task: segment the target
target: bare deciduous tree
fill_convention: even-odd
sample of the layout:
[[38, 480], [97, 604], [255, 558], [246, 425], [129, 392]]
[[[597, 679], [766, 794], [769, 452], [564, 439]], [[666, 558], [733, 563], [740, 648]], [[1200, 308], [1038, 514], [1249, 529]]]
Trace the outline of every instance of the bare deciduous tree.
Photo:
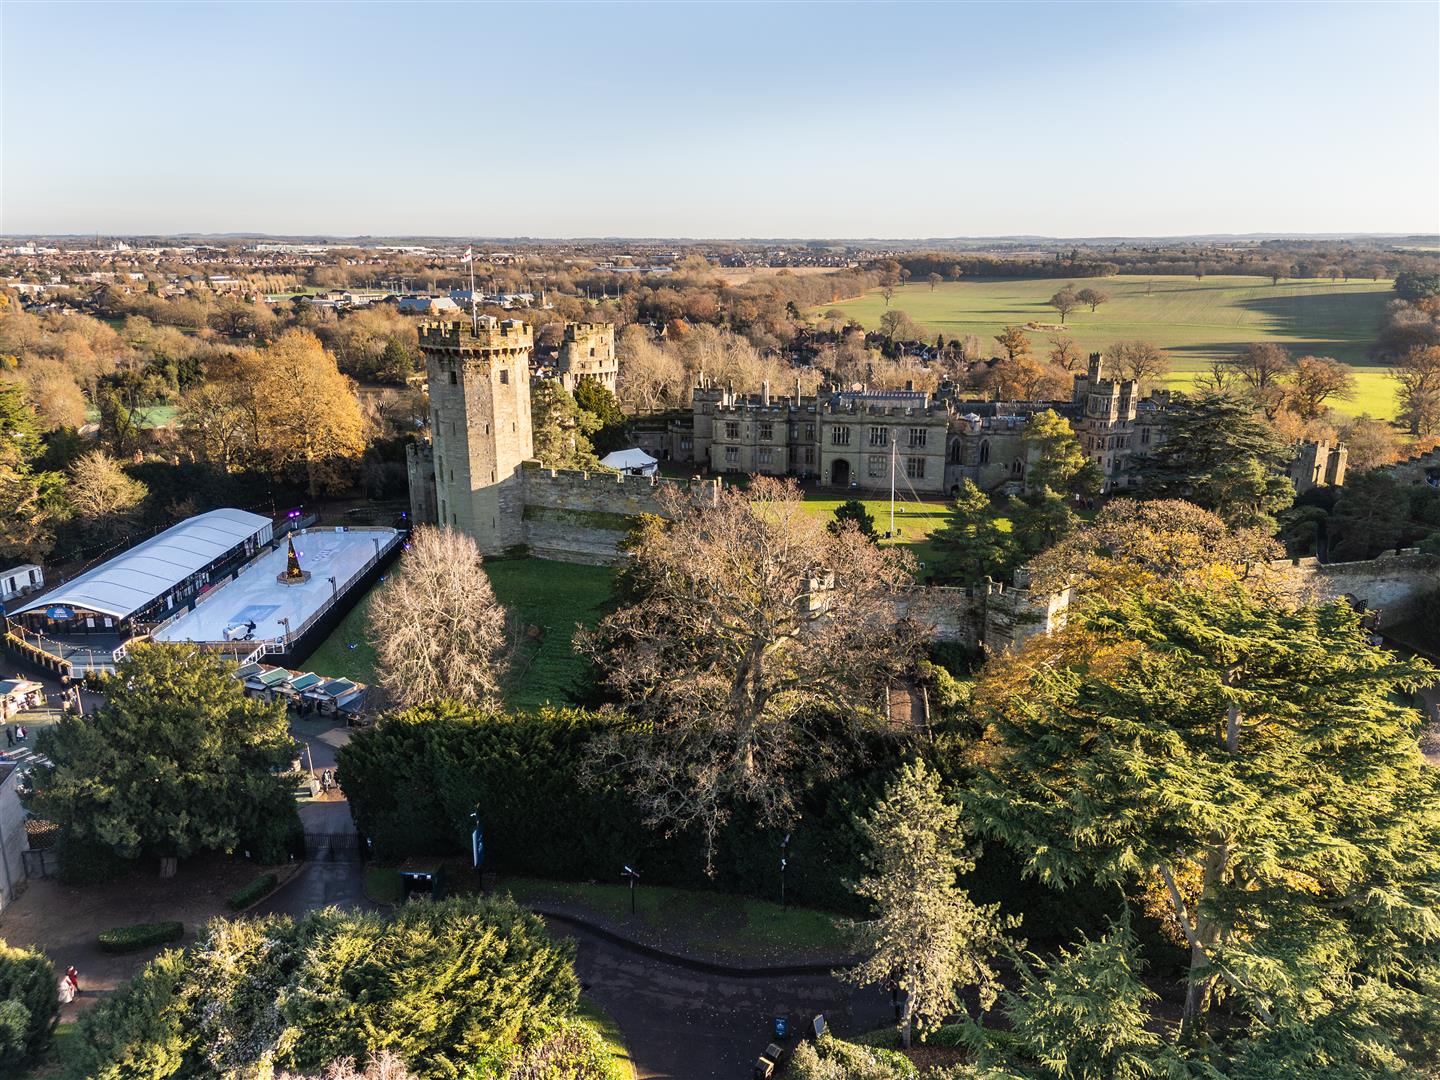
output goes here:
[[1063, 325], [1069, 313], [1081, 305], [1082, 301], [1077, 294], [1071, 287], [1068, 286], [1057, 292], [1049, 299], [1048, 304], [1060, 313]]
[[708, 861], [717, 829], [737, 804], [749, 803], [764, 823], [783, 823], [792, 815], [794, 784], [802, 764], [811, 776], [825, 772], [833, 744], [811, 738], [811, 723], [822, 716], [856, 725], [881, 719], [884, 687], [914, 659], [919, 628], [909, 621], [897, 622], [894, 597], [911, 583], [909, 554], [875, 545], [851, 526], [831, 534], [825, 517], [806, 512], [796, 484], [758, 476], [747, 490], [726, 487], [715, 505], [700, 506], [669, 494], [671, 522], [647, 519], [632, 543], [632, 580], [640, 599], [609, 616], [597, 629], [577, 634], [576, 647], [603, 666], [607, 683], [642, 728], [619, 733], [599, 747], [591, 767], [626, 774], [650, 824], [673, 830], [697, 826], [705, 832]]
[[1066, 371], [1073, 371], [1078, 369], [1082, 359], [1080, 351], [1072, 339], [1067, 336], [1057, 336], [1049, 339], [1052, 347], [1049, 356], [1051, 363]]
[[1355, 379], [1349, 367], [1331, 358], [1306, 355], [1296, 360], [1291, 371], [1285, 401], [1287, 408], [1305, 420], [1315, 420], [1324, 413], [1327, 401], [1332, 398], [1348, 398], [1354, 393]]
[[1104, 291], [1089, 287], [1078, 290], [1077, 296], [1080, 301], [1088, 306], [1093, 314], [1100, 305], [1109, 301], [1110, 295]]
[[398, 569], [378, 591], [369, 611], [368, 628], [377, 652], [377, 668], [381, 684], [398, 703], [406, 705], [447, 698], [489, 708], [499, 704], [505, 642], [505, 612], [495, 597], [474, 540], [451, 528], [418, 527]]
[[1114, 343], [1109, 348], [1107, 357], [1116, 373], [1126, 379], [1132, 379], [1142, 384], [1151, 384], [1162, 379], [1171, 370], [1170, 356], [1152, 343], [1141, 340], [1128, 340]]

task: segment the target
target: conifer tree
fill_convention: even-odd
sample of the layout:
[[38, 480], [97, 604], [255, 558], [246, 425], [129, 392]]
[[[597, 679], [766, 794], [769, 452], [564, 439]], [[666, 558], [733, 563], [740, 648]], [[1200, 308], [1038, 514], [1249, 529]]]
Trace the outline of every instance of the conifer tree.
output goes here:
[[938, 553], [937, 564], [933, 574], [933, 581], [949, 584], [974, 584], [987, 576], [1002, 573], [1009, 567], [1014, 555], [1011, 539], [1000, 529], [990, 499], [972, 481], [964, 479], [950, 509], [946, 525], [930, 537]]
[[1031, 641], [1017, 656], [996, 660], [976, 695], [1000, 745], [966, 797], [980, 830], [1022, 852], [1029, 872], [1059, 887], [1085, 879], [1122, 884], [1138, 876], [1162, 894], [1175, 928], [1190, 949], [1184, 1032], [1198, 1038], [1211, 1005], [1224, 996], [1265, 1028], [1309, 1015], [1328, 980], [1375, 980], [1390, 986], [1431, 961], [1440, 938], [1440, 778], [1424, 764], [1416, 740], [1418, 716], [1398, 695], [1435, 674], [1424, 662], [1402, 660], [1370, 644], [1357, 612], [1342, 603], [1291, 608], [1231, 580], [1211, 585], [1185, 580], [1146, 582], [1085, 601], [1059, 636]]
[[1257, 527], [1273, 533], [1276, 526], [1275, 515], [1293, 503], [1295, 492], [1286, 470], [1290, 455], [1288, 448], [1248, 403], [1218, 393], [1175, 401], [1161, 416], [1162, 436], [1158, 449], [1134, 459], [1147, 498], [1182, 498], [1216, 513], [1231, 527]]
[[905, 766], [861, 827], [871, 845], [870, 874], [855, 886], [856, 893], [871, 903], [877, 914], [873, 920], [852, 924], [863, 961], [844, 976], [860, 985], [893, 982], [902, 994], [900, 1025], [903, 1045], [910, 1046], [912, 1024], [925, 1031], [959, 1009], [959, 988], [977, 987], [982, 1010], [995, 1002], [1000, 983], [990, 961], [1003, 946], [1003, 932], [1019, 922], [999, 916], [999, 905], [976, 905], [957, 883], [957, 876], [974, 869], [974, 861], [966, 852], [958, 808], [945, 802], [937, 775], [918, 760]]

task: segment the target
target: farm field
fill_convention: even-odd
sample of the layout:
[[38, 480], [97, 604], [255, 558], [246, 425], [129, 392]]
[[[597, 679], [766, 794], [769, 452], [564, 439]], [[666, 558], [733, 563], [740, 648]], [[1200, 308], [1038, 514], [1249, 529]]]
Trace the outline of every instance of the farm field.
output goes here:
[[[1115, 341], [1138, 338], [1151, 341], [1172, 353], [1175, 369], [1168, 382], [1178, 387], [1187, 385], [1214, 360], [1231, 357], [1253, 341], [1271, 341], [1287, 346], [1295, 356], [1307, 353], [1329, 356], [1356, 367], [1357, 391], [1352, 399], [1335, 403], [1338, 413], [1394, 417], [1395, 394], [1384, 367], [1368, 365], [1366, 351], [1376, 337], [1391, 290], [1389, 281], [1284, 280], [1273, 286], [1267, 277], [1237, 277], [1126, 276], [1101, 279], [978, 280], [940, 283], [933, 291], [923, 282], [897, 287], [890, 306], [907, 313], [929, 332], [954, 339], [975, 333], [988, 343], [1004, 325], [1056, 324], [1060, 318], [1046, 301], [1067, 284], [1109, 292], [1111, 299], [1093, 314], [1085, 307], [1069, 314], [1064, 330], [1084, 353], [1104, 350]], [[877, 328], [886, 304], [878, 289], [862, 297], [816, 308], [817, 314], [837, 307], [869, 328]], [[1059, 331], [1031, 331], [1037, 354], [1048, 348], [1046, 339]]]
[[[498, 599], [524, 626], [539, 626], [540, 638], [523, 644], [505, 703], [512, 708], [537, 708], [548, 702], [565, 703], [569, 689], [584, 671], [585, 661], [574, 653], [570, 644], [576, 622], [595, 624], [609, 598], [614, 577], [612, 568], [570, 564], [530, 558], [488, 561], [485, 565]], [[305, 669], [329, 676], [345, 676], [374, 684], [376, 655], [368, 640], [364, 621], [373, 591], [362, 599], [304, 664]]]

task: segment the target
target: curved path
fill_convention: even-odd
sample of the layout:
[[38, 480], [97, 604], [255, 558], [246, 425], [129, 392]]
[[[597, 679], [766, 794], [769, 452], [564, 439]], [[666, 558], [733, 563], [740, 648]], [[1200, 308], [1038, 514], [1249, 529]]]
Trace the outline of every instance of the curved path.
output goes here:
[[641, 1079], [732, 1080], [749, 1076], [757, 1056], [771, 1040], [774, 1017], [787, 1016], [795, 1033], [817, 1013], [824, 1013], [831, 1026], [841, 1034], [872, 1030], [891, 1020], [889, 997], [877, 989], [854, 989], [830, 975], [748, 977], [703, 973], [615, 943], [571, 923], [549, 920], [554, 933], [573, 937], [578, 943], [576, 967], [587, 995], [607, 1010], [622, 1028]]

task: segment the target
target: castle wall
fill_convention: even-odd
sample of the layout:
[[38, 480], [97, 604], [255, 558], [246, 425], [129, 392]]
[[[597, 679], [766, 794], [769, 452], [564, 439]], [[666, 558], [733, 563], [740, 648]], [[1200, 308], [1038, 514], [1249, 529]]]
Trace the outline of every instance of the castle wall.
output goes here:
[[531, 461], [520, 472], [523, 488], [523, 515], [524, 541], [536, 556], [570, 562], [608, 564], [620, 561], [618, 547], [641, 514], [666, 515], [661, 495], [673, 491], [703, 504], [714, 505], [719, 499], [719, 480], [683, 481], [656, 477], [546, 469]]
[[1352, 597], [1364, 607], [1379, 613], [1378, 625], [1382, 628], [1422, 615], [1440, 587], [1440, 556], [1425, 554], [1414, 548], [1385, 553], [1373, 560], [1322, 564], [1312, 557], [1279, 561], [1273, 565], [1288, 585], [1298, 593], [1322, 600]]
[[557, 369], [560, 380], [568, 392], [574, 393], [581, 379], [591, 379], [601, 384], [613, 393], [617, 389], [618, 363], [615, 352], [613, 323], [567, 323], [559, 351]]
[[410, 519], [413, 526], [439, 524], [433, 445], [427, 442], [411, 442], [406, 445], [406, 463], [410, 500]]

